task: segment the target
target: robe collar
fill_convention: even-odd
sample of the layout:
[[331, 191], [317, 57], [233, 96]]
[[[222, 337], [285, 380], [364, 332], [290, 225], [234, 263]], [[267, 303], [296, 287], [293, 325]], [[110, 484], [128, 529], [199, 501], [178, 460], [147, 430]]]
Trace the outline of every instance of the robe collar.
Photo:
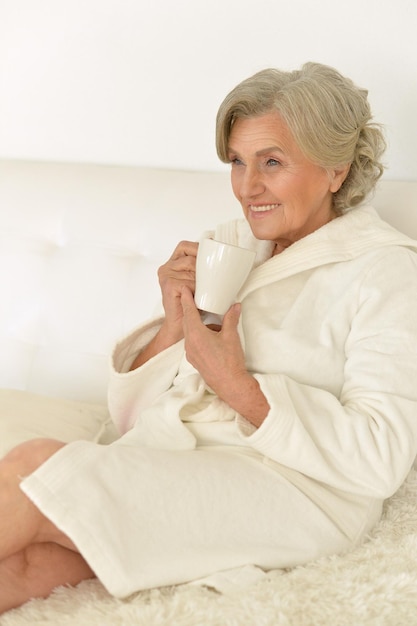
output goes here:
[[272, 256], [275, 243], [259, 240], [254, 237], [246, 220], [242, 219], [218, 226], [214, 236], [218, 240], [254, 249], [257, 253], [254, 267], [238, 295], [239, 301], [254, 290], [292, 275], [330, 263], [345, 262], [377, 249], [392, 246], [401, 246], [417, 251], [417, 242], [394, 228], [380, 218], [372, 206], [362, 206], [350, 210], [290, 246], [278, 255]]

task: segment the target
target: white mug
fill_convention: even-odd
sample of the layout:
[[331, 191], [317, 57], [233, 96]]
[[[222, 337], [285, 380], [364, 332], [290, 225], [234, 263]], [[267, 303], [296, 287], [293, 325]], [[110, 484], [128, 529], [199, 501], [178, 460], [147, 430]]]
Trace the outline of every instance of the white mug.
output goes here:
[[210, 239], [203, 239], [199, 244], [196, 262], [196, 287], [194, 299], [197, 306], [200, 310], [220, 315], [224, 315], [229, 308], [235, 301], [237, 295], [252, 268], [256, 254], [255, 251]]

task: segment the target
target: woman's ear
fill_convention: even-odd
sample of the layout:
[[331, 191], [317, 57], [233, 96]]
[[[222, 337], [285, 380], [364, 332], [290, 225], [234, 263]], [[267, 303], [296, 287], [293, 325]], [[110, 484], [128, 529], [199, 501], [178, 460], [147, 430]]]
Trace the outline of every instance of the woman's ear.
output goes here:
[[342, 185], [348, 174], [350, 169], [350, 163], [338, 166], [334, 168], [329, 168], [328, 172], [330, 179], [330, 190], [333, 194], [338, 191]]

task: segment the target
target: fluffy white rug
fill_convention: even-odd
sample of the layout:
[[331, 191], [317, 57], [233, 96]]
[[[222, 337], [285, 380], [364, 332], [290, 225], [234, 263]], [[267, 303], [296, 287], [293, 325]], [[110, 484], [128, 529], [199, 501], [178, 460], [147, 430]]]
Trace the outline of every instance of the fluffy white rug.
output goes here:
[[34, 600], [22, 607], [4, 614], [0, 619], [1, 626], [31, 626], [35, 625], [62, 626], [239, 626], [245, 625], [264, 626], [417, 626], [417, 472], [413, 469], [400, 491], [386, 503], [383, 518], [364, 545], [346, 554], [323, 559], [285, 572], [280, 571], [272, 572], [261, 581], [252, 586], [221, 594], [203, 587], [188, 585], [139, 593], [124, 601], [116, 600], [108, 595], [97, 581], [88, 581], [75, 588], [58, 588], [48, 600]]

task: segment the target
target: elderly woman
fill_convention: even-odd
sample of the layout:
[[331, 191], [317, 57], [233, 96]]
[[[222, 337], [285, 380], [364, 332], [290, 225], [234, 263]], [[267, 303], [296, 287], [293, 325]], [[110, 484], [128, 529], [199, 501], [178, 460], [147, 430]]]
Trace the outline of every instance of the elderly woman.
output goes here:
[[223, 101], [217, 117], [217, 149], [221, 160], [230, 163], [233, 190], [242, 207], [244, 219], [218, 226], [211, 234], [217, 239], [255, 249], [256, 263], [235, 304], [226, 312], [220, 330], [207, 324], [193, 302], [197, 243], [182, 241], [159, 273], [165, 315], [138, 328], [115, 347], [108, 405], [122, 436], [108, 447], [84, 441], [66, 445], [50, 440], [31, 441], [13, 450], [1, 464], [0, 573], [0, 607], [3, 611], [34, 596], [47, 595], [55, 586], [97, 576], [112, 595], [122, 597], [141, 589], [190, 581], [224, 570], [252, 564], [264, 569], [289, 567], [358, 545], [380, 518], [383, 501], [398, 489], [412, 466], [417, 450], [417, 387], [414, 379], [417, 354], [417, 244], [381, 221], [374, 210], [363, 203], [383, 171], [380, 159], [385, 145], [379, 128], [372, 123], [366, 92], [328, 66], [308, 62], [299, 72], [264, 70], [240, 84]]

